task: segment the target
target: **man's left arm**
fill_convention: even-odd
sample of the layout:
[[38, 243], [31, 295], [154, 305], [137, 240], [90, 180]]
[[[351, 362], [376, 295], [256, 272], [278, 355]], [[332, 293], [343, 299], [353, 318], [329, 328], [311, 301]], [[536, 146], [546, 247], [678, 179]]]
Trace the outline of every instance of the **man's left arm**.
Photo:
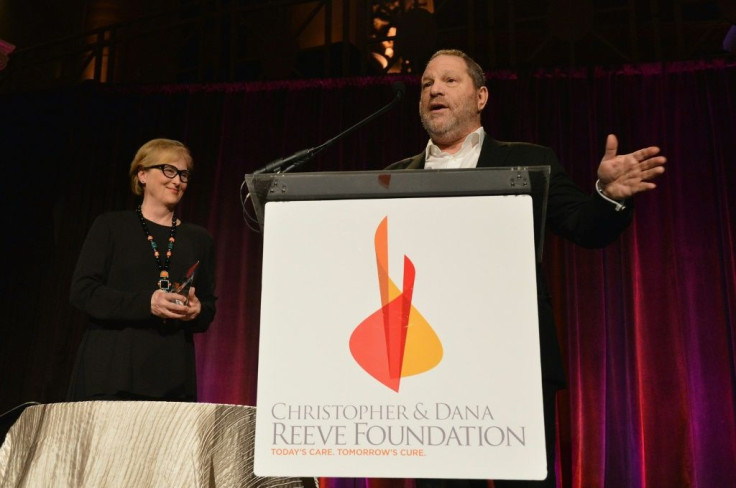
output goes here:
[[616, 137], [610, 134], [607, 139], [606, 150], [598, 170], [599, 180], [592, 195], [585, 195], [566, 174], [551, 150], [550, 162], [552, 169], [549, 193], [547, 223], [551, 231], [587, 248], [598, 248], [603, 247], [614, 241], [628, 226], [633, 218], [633, 201], [631, 197], [637, 193], [653, 189], [655, 185], [649, 181], [664, 172], [663, 165], [667, 159], [659, 155], [659, 148], [650, 147], [623, 155], [617, 155], [618, 145]]

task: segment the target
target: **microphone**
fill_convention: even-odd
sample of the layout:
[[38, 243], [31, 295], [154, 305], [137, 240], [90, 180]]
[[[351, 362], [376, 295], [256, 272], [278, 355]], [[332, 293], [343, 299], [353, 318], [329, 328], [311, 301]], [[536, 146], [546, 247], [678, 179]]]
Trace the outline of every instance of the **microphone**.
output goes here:
[[397, 98], [399, 102], [403, 97], [406, 91], [406, 87], [404, 83], [400, 81], [398, 81], [392, 84], [392, 90], [396, 98]]
[[398, 81], [391, 86], [395, 97], [389, 103], [374, 113], [320, 145], [315, 147], [299, 151], [287, 157], [277, 159], [268, 163], [267, 165], [253, 172], [253, 175], [280, 171], [283, 167], [287, 168], [280, 172], [288, 172], [302, 165], [315, 157], [320, 152], [330, 146], [343, 137], [348, 134], [389, 110], [403, 99], [406, 89], [405, 83]]

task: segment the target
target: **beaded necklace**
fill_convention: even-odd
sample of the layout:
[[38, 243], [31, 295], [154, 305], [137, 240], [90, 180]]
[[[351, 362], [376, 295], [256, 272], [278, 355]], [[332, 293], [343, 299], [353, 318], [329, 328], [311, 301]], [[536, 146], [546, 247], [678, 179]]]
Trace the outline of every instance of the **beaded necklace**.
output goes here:
[[170, 259], [172, 255], [175, 241], [176, 227], [176, 223], [177, 219], [175, 213], [172, 217], [172, 224], [170, 232], [166, 254], [166, 259], [162, 265], [157, 244], [149, 231], [142, 213], [141, 205], [138, 205], [137, 212], [143, 231], [152, 248], [154, 257], [160, 273], [158, 284], [159, 289], [169, 292], [171, 289], [171, 283], [168, 272]]

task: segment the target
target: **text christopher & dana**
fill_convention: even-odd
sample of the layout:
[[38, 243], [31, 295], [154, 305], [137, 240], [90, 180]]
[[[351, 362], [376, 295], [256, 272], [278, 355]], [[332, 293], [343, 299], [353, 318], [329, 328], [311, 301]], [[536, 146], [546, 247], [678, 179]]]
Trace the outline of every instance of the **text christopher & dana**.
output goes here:
[[496, 423], [490, 407], [478, 405], [452, 405], [445, 403], [424, 404], [419, 402], [410, 408], [406, 405], [292, 405], [281, 402], [273, 405], [270, 412], [273, 420], [272, 446], [325, 446], [418, 447], [439, 446], [506, 447], [514, 446], [521, 447], [526, 446], [526, 427], [522, 425], [514, 426], [500, 425]]

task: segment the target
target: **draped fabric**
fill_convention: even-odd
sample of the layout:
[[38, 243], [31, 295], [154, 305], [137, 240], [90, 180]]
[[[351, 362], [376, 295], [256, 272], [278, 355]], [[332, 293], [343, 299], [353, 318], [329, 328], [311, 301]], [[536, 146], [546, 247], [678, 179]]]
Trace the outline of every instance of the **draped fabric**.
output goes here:
[[[623, 153], [649, 145], [660, 145], [669, 162], [656, 190], [636, 197], [636, 221], [616, 243], [603, 250], [583, 250], [553, 236], [547, 238], [544, 257], [570, 386], [558, 396], [558, 482], [562, 487], [707, 487], [736, 485], [736, 167], [729, 146], [736, 136], [736, 62], [706, 61], [578, 70], [488, 73], [490, 100], [483, 121], [489, 134], [500, 140], [523, 140], [553, 147], [572, 179], [591, 192], [607, 133], [617, 133]], [[394, 109], [332, 145], [304, 167], [304, 171], [375, 170], [422, 150], [427, 141], [417, 116], [418, 82], [413, 78], [388, 77], [313, 81], [193, 86], [84, 86], [0, 97], [0, 149], [2, 155], [5, 240], [0, 388], [3, 411], [25, 401], [61, 401], [85, 319], [68, 305], [69, 279], [83, 238], [94, 217], [103, 211], [133, 207], [135, 201], [128, 191], [127, 169], [137, 148], [151, 137], [180, 139], [192, 148], [195, 172], [181, 206], [182, 218], [206, 226], [216, 239], [218, 313], [209, 331], [196, 338], [200, 401], [252, 405], [256, 402], [262, 236], [244, 223], [240, 186], [244, 175], [281, 156], [323, 143], [392, 99], [391, 83], [400, 79], [408, 85], [405, 100]], [[324, 479], [327, 487], [414, 486], [407, 480]], [[307, 359], [320, 351], [304, 351]]]
[[242, 453], [251, 453], [254, 445], [256, 408], [247, 406], [149, 401], [82, 401], [31, 406], [23, 412], [0, 449], [0, 484], [5, 488], [24, 488], [53, 486], [58, 488], [139, 487], [243, 488], [314, 488], [314, 480], [289, 477], [258, 477], [254, 475], [253, 458]]

